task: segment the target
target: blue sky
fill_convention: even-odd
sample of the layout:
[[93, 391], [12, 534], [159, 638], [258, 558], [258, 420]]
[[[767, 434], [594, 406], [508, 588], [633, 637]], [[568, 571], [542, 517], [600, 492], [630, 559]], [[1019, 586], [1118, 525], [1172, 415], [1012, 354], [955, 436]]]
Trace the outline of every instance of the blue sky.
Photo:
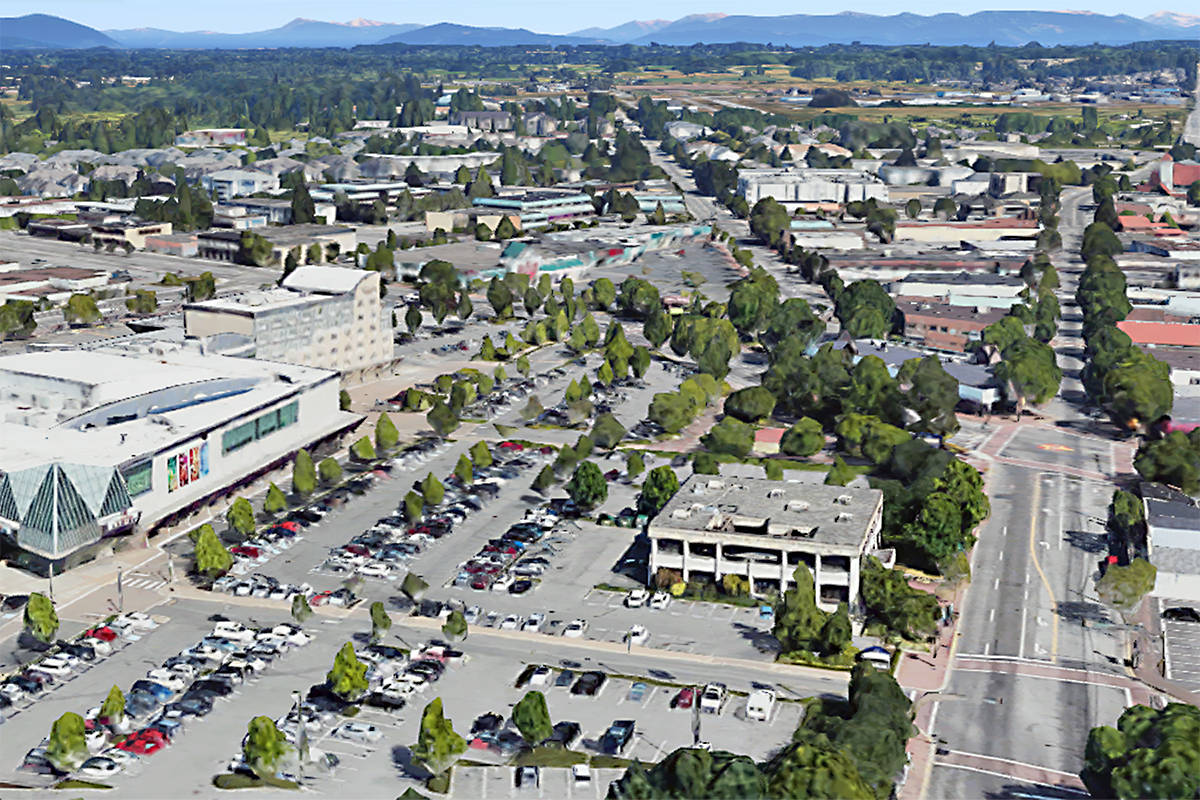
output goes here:
[[[141, 0], [0, 0], [0, 14], [46, 13], [60, 16], [100, 29], [151, 27], [179, 30], [218, 30], [224, 32], [243, 32], [277, 27], [298, 16], [334, 22], [360, 18], [389, 22], [427, 24], [446, 21], [465, 24], [522, 27], [545, 33], [564, 33], [591, 26], [609, 27], [636, 19], [675, 19], [692, 13], [719, 11], [744, 14], [833, 13], [844, 10], [888, 14], [905, 10], [925, 14], [950, 10], [942, 0], [911, 0], [902, 6], [889, 0], [863, 0], [851, 6], [813, 4], [802, 5], [784, 0], [764, 0], [736, 3], [725, 7], [697, 6], [697, 0], [607, 0], [600, 2], [573, 0], [462, 0], [449, 4], [397, 2], [386, 0], [344, 0], [335, 4], [324, 0], [207, 0], [187, 3]], [[999, 9], [1062, 10], [1066, 5], [1033, 1], [966, 0], [953, 9], [961, 13]], [[1089, 11], [1107, 14], [1127, 13], [1140, 16], [1156, 11], [1158, 7], [1133, 8], [1116, 0], [1089, 0]], [[453, 9], [453, 17], [447, 17], [448, 9]]]

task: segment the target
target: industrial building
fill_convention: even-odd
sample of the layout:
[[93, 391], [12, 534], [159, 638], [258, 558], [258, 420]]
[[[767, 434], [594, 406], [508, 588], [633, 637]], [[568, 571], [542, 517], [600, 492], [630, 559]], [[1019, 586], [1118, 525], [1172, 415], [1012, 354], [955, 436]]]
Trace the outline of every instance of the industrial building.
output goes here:
[[814, 574], [817, 605], [831, 611], [844, 601], [854, 610], [858, 603], [862, 560], [879, 548], [884, 498], [879, 490], [773, 481], [760, 478], [720, 478], [693, 474], [648, 526], [650, 542], [649, 576], [652, 581], [665, 569], [671, 578], [720, 582], [726, 574], [748, 578], [757, 591], [786, 590], [798, 565], [804, 562]]
[[828, 202], [841, 204], [872, 199], [886, 203], [890, 197], [888, 187], [876, 176], [863, 170], [846, 169], [785, 168], [781, 169], [748, 169], [739, 171], [737, 191], [751, 208], [762, 198], [771, 197], [786, 206], [803, 203]]
[[69, 568], [103, 553], [111, 538], [174, 523], [287, 462], [297, 450], [337, 437], [360, 422], [359, 416], [339, 410], [339, 378], [336, 371], [208, 354], [196, 345], [134, 339], [91, 349], [35, 352], [0, 357], [0, 525], [0, 552], [11, 564], [43, 574]]

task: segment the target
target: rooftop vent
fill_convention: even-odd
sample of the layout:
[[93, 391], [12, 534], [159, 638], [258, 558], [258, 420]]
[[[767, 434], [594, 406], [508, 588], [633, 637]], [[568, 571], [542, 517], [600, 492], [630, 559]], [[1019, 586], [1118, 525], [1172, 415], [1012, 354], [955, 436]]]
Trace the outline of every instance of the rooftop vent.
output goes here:
[[678, 519], [689, 519], [692, 513], [692, 509], [687, 507], [673, 509], [672, 517]]
[[836, 515], [834, 519], [835, 523], [845, 523], [849, 522], [853, 520], [853, 514], [849, 512], [841, 512]]
[[783, 497], [784, 493], [782, 489], [772, 489], [768, 491], [768, 498], [778, 498]]
[[840, 495], [836, 500], [837, 503], [843, 505], [850, 505], [852, 501], [852, 497], [849, 495]]
[[809, 509], [809, 502], [802, 500], [790, 500], [785, 505], [785, 510], [796, 512], [805, 511]]
[[718, 490], [722, 489], [726, 486], [723, 481], [716, 479], [712, 479], [707, 481], [706, 488], [712, 490]]

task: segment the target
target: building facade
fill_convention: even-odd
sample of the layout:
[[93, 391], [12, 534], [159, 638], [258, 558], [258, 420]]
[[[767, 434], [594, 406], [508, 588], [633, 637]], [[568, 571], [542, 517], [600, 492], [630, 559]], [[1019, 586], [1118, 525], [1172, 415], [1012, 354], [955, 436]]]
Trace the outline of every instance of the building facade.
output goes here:
[[822, 609], [833, 610], [844, 601], [854, 610], [858, 604], [862, 559], [878, 549], [884, 500], [879, 490], [781, 482], [757, 478], [720, 478], [693, 474], [649, 525], [650, 543], [649, 577], [652, 582], [676, 579], [720, 582], [726, 574], [747, 578], [756, 591], [785, 590], [794, 583], [791, 576], [802, 562], [814, 574], [816, 601]]
[[784, 205], [818, 202], [846, 203], [874, 199], [880, 202], [888, 202], [889, 188], [876, 176], [863, 170], [846, 169], [786, 168], [782, 169], [753, 169], [739, 171], [738, 192], [751, 208], [761, 199], [769, 197]]

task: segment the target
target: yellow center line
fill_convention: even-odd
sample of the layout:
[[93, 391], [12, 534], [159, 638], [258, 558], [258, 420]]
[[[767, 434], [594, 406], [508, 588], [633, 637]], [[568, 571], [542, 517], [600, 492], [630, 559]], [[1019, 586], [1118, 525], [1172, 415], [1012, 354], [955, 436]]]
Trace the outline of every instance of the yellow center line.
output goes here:
[[[1029, 550], [1034, 566], [1038, 573], [1050, 601], [1052, 620], [1052, 634], [1051, 661], [1057, 661], [1058, 643], [1058, 616], [1056, 608], [1057, 602], [1047, 577], [1039, 562], [1036, 547], [1036, 535], [1041, 489], [1041, 478], [1039, 474], [1035, 479], [1034, 493], [1031, 505], [1031, 520], [1029, 536]], [[1035, 643], [1036, 641], [1036, 625], [1035, 627]]]

